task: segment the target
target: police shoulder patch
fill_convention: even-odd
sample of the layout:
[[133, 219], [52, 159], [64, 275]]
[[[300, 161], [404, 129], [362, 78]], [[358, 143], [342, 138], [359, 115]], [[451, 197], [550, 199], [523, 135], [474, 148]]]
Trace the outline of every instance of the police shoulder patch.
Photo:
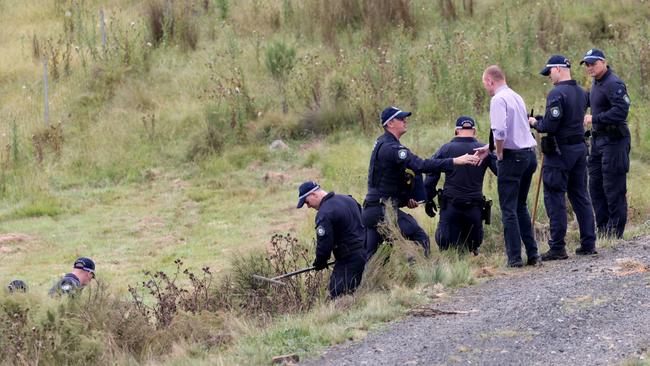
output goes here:
[[557, 118], [560, 117], [561, 113], [561, 109], [557, 106], [553, 106], [555, 107], [551, 107], [550, 111], [551, 115], [553, 118]]
[[327, 233], [326, 232], [325, 228], [321, 225], [319, 225], [316, 230], [318, 236], [323, 236]]
[[403, 160], [407, 158], [408, 154], [408, 150], [406, 149], [400, 149], [398, 152], [398, 156], [400, 160]]
[[73, 290], [73, 286], [69, 283], [62, 283], [60, 287], [62, 292], [64, 293], [68, 293], [72, 291]]
[[623, 98], [624, 100], [627, 104], [631, 104], [631, 101], [628, 94], [625, 94]]

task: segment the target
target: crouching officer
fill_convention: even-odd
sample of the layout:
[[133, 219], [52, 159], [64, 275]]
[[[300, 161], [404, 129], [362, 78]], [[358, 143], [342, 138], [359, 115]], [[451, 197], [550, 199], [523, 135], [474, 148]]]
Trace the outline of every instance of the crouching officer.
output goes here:
[[20, 292], [25, 293], [28, 291], [28, 287], [25, 281], [18, 279], [14, 279], [16, 280], [13, 280], [7, 285], [6, 290], [9, 293], [16, 293]]
[[64, 275], [49, 291], [49, 295], [53, 297], [59, 295], [67, 294], [72, 295], [81, 290], [95, 277], [95, 263], [90, 258], [80, 257], [74, 263], [72, 272]]
[[[436, 187], [440, 177], [440, 171], [429, 174], [425, 182], [425, 187], [427, 195], [427, 215], [434, 217], [429, 207], [432, 203], [437, 194], [440, 208], [440, 220], [435, 235], [436, 242], [441, 250], [445, 250], [451, 247], [472, 251], [476, 256], [483, 239], [483, 219], [489, 224], [491, 201], [487, 201], [483, 195], [482, 190], [485, 173], [488, 168], [496, 175], [496, 158], [495, 154], [490, 154], [477, 166], [467, 165], [454, 167], [452, 171], [445, 173], [445, 180], [443, 190], [436, 191]], [[476, 139], [475, 121], [471, 117], [461, 116], [456, 120], [455, 137], [448, 143], [444, 145], [433, 155], [432, 159], [452, 158], [473, 152], [484, 145]]]
[[581, 255], [595, 254], [595, 231], [592, 205], [587, 192], [587, 147], [585, 143], [583, 122], [588, 103], [588, 95], [571, 77], [569, 60], [560, 55], [555, 55], [550, 58], [540, 74], [548, 77], [555, 86], [547, 96], [545, 116], [529, 117], [529, 124], [538, 131], [548, 133], [541, 141], [541, 149], [544, 156], [542, 171], [542, 177], [544, 189], [544, 201], [550, 225], [549, 251], [540, 255], [543, 261], [567, 259], [565, 236], [567, 229], [567, 217], [566, 196], [568, 196], [578, 221], [580, 233], [580, 246], [575, 253]]
[[616, 236], [622, 238], [627, 219], [626, 178], [630, 166], [629, 154], [631, 146], [630, 132], [626, 121], [630, 105], [630, 99], [627, 92], [625, 83], [613, 73], [608, 65], [603, 52], [595, 48], [588, 51], [580, 62], [585, 64], [589, 76], [593, 78], [592, 86], [589, 96], [589, 105], [592, 113], [584, 116], [584, 123], [586, 127], [592, 126], [592, 134], [591, 149], [588, 160], [589, 184], [589, 190], [594, 209], [597, 230], [599, 234]]
[[315, 220], [317, 239], [315, 260], [313, 265], [317, 271], [327, 268], [328, 260], [333, 252], [336, 261], [328, 285], [330, 296], [334, 298], [340, 295], [353, 292], [361, 282], [362, 276], [366, 261], [365, 252], [365, 230], [361, 223], [361, 208], [357, 201], [350, 196], [323, 191], [318, 184], [309, 181], [303, 183], [299, 188], [299, 197], [297, 208], [301, 208], [306, 203], [308, 207], [315, 209], [317, 212]]
[[399, 139], [407, 130], [407, 123], [406, 118], [410, 116], [412, 112], [406, 112], [394, 107], [388, 107], [381, 113], [381, 123], [384, 129], [384, 134], [377, 139], [370, 157], [368, 177], [368, 191], [364, 202], [362, 219], [367, 231], [366, 247], [368, 258], [372, 256], [384, 239], [379, 233], [377, 227], [384, 218], [386, 204], [391, 204], [396, 211], [397, 223], [403, 236], [422, 245], [427, 256], [430, 250], [429, 237], [412, 216], [400, 210], [400, 207], [416, 208], [419, 204], [412, 198], [412, 187], [408, 185], [407, 168], [416, 175], [438, 171], [450, 171], [454, 165], [477, 164], [480, 159], [476, 156], [467, 154], [453, 158], [423, 160], [400, 143]]

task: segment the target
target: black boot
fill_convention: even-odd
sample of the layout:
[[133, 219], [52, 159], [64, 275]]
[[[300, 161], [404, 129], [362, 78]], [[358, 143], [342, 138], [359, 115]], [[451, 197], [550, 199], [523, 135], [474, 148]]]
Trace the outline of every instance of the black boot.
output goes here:
[[542, 261], [564, 260], [568, 259], [568, 255], [564, 249], [560, 250], [550, 250], [545, 253], [544, 252], [541, 256]]
[[595, 249], [587, 249], [580, 247], [575, 250], [576, 255], [586, 256], [587, 255], [595, 255], [599, 253]]

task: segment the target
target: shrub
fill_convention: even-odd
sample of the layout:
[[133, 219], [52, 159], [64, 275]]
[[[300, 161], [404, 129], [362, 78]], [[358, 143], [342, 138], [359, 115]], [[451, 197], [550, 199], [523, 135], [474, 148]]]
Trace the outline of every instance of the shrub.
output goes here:
[[201, 131], [193, 137], [186, 155], [187, 160], [196, 160], [221, 151], [225, 143], [226, 139], [225, 131], [227, 131], [228, 122], [224, 118], [223, 112], [214, 106], [208, 106], [205, 111], [205, 121], [204, 130]]
[[307, 136], [311, 134], [322, 135], [329, 134], [341, 130], [347, 130], [353, 128], [358, 124], [356, 115], [347, 108], [341, 105], [333, 109], [326, 108], [307, 111], [303, 117], [301, 118], [298, 126], [302, 136]]
[[265, 255], [257, 254], [252, 254], [246, 257], [235, 257], [232, 264], [232, 276], [227, 279], [222, 286], [224, 294], [228, 291], [227, 298], [231, 299], [231, 308], [238, 308], [245, 313], [256, 317], [260, 317], [284, 313], [307, 311], [315, 304], [325, 298], [324, 277], [324, 271], [312, 271], [288, 278], [283, 280], [284, 286], [274, 285], [254, 279], [252, 275], [258, 275], [269, 278], [281, 274], [295, 271], [310, 266], [309, 250], [289, 234], [283, 235], [276, 234], [271, 238], [270, 247]]
[[266, 65], [267, 69], [277, 84], [282, 97], [282, 107], [283, 113], [287, 113], [288, 109], [285, 86], [286, 81], [295, 64], [296, 56], [296, 50], [281, 41], [272, 42], [267, 48], [266, 53]]
[[[145, 272], [147, 280], [142, 283], [143, 288], [154, 300], [153, 305], [148, 304], [134, 287], [128, 286], [136, 308], [143, 316], [154, 319], [157, 329], [167, 328], [178, 313], [182, 311], [195, 314], [204, 310], [217, 310], [217, 302], [211, 291], [212, 275], [208, 267], [202, 267], [203, 276], [199, 278], [187, 269], [183, 269], [183, 262], [178, 258], [174, 262], [177, 270], [170, 276], [161, 271], [151, 272]], [[191, 285], [189, 289], [181, 287], [176, 283], [181, 273], [189, 279]]]

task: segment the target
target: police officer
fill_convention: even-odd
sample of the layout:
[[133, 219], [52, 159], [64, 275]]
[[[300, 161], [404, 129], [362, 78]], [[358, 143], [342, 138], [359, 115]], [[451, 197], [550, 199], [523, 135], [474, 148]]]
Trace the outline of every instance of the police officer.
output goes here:
[[366, 246], [368, 258], [372, 256], [384, 239], [379, 233], [377, 229], [378, 224], [384, 219], [386, 205], [392, 206], [396, 211], [397, 223], [403, 236], [408, 239], [415, 241], [424, 247], [425, 255], [429, 255], [429, 237], [412, 216], [400, 210], [400, 207], [414, 208], [418, 206], [417, 201], [412, 198], [407, 169], [415, 174], [428, 173], [444, 170], [451, 170], [454, 165], [477, 164], [480, 160], [477, 156], [467, 154], [453, 158], [424, 160], [420, 158], [400, 143], [399, 139], [407, 130], [407, 123], [406, 118], [410, 116], [412, 112], [406, 112], [394, 107], [387, 107], [381, 114], [380, 120], [385, 133], [377, 139], [374, 145], [369, 164], [368, 183], [368, 191], [364, 202], [362, 219], [367, 232]]
[[[427, 205], [432, 204], [434, 198], [437, 194], [440, 206], [440, 219], [435, 235], [436, 242], [441, 250], [445, 250], [451, 247], [472, 251], [476, 256], [483, 239], [483, 219], [490, 220], [483, 214], [489, 212], [488, 203], [482, 193], [483, 181], [488, 166], [496, 176], [496, 157], [492, 153], [477, 166], [458, 166], [445, 174], [444, 187], [439, 196], [436, 190], [436, 186], [440, 178], [440, 171], [429, 174], [425, 182], [425, 187], [427, 195]], [[474, 119], [468, 116], [461, 116], [456, 120], [455, 137], [448, 143], [444, 145], [433, 155], [432, 159], [452, 158], [470, 153], [474, 153], [474, 149], [485, 146], [475, 138], [476, 132]], [[434, 216], [428, 208], [427, 215]]]
[[330, 278], [328, 287], [331, 298], [353, 292], [360, 283], [366, 262], [365, 249], [365, 230], [361, 223], [361, 208], [357, 201], [348, 195], [342, 195], [324, 191], [315, 182], [309, 181], [303, 183], [299, 188], [299, 197], [297, 208], [301, 208], [306, 203], [308, 207], [317, 210], [315, 221], [317, 238], [316, 255], [313, 265], [317, 271], [327, 268], [329, 258], [333, 252], [336, 261]]
[[529, 124], [538, 131], [548, 133], [541, 140], [541, 148], [544, 155], [542, 173], [544, 188], [544, 201], [550, 225], [549, 251], [540, 255], [543, 261], [568, 259], [565, 239], [567, 228], [566, 196], [568, 196], [578, 221], [580, 233], [580, 246], [575, 253], [579, 255], [596, 254], [595, 245], [596, 240], [592, 205], [587, 192], [587, 147], [585, 143], [583, 122], [588, 103], [588, 95], [570, 76], [570, 61], [562, 55], [552, 55], [545, 66], [540, 72], [542, 76], [547, 76], [555, 86], [547, 96], [545, 116], [529, 117]]
[[624, 82], [614, 74], [608, 65], [604, 53], [600, 50], [595, 48], [590, 50], [585, 54], [581, 63], [586, 65], [588, 75], [593, 77], [592, 86], [589, 96], [589, 105], [592, 113], [585, 115], [584, 120], [585, 128], [591, 126], [592, 132], [591, 149], [588, 160], [589, 182], [589, 190], [595, 214], [596, 225], [598, 233], [602, 235], [610, 235], [622, 238], [627, 219], [626, 182], [626, 175], [629, 171], [630, 132], [626, 121], [630, 105], [630, 99]]
[[74, 263], [72, 272], [66, 274], [50, 289], [49, 294], [51, 296], [66, 294], [72, 295], [81, 290], [95, 277], [95, 263], [90, 258], [80, 257]]
[[25, 293], [28, 291], [28, 287], [25, 281], [18, 279], [14, 279], [16, 280], [13, 280], [7, 285], [6, 290], [9, 293], [15, 293], [20, 292]]

